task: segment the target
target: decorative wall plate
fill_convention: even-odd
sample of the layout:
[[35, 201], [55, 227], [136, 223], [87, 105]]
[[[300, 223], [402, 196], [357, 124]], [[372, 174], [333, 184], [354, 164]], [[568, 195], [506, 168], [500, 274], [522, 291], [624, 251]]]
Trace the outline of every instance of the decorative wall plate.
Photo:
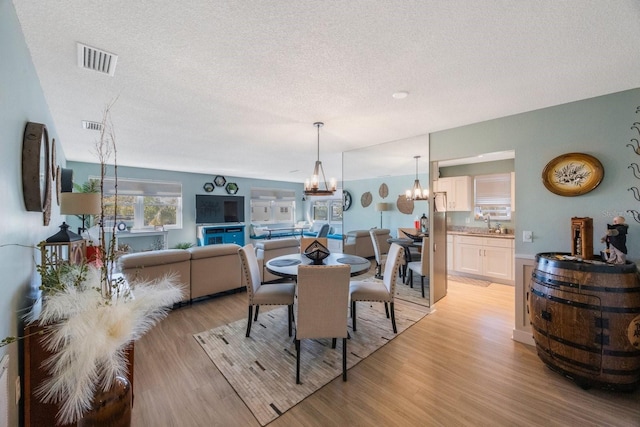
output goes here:
[[604, 175], [604, 169], [600, 161], [594, 157], [590, 155], [582, 153], [569, 153], [557, 157], [551, 160], [545, 167], [542, 173], [542, 179], [545, 186], [549, 191], [562, 196], [576, 196], [588, 193], [597, 187], [600, 183]]
[[226, 190], [228, 194], [235, 194], [237, 193], [239, 189], [236, 183], [231, 183], [233, 182], [226, 184]]
[[224, 176], [216, 176], [214, 180], [215, 185], [219, 187], [224, 187], [226, 183], [226, 180]]
[[351, 207], [352, 201], [352, 197], [350, 193], [348, 191], [344, 190], [343, 191], [343, 210], [346, 211]]
[[46, 125], [32, 122], [27, 122], [23, 138], [22, 157], [22, 173], [23, 195], [26, 211], [46, 212], [47, 207], [47, 199], [50, 192], [51, 175], [50, 166], [50, 144]]
[[379, 188], [379, 193], [380, 197], [384, 199], [385, 198], [388, 196], [389, 192], [388, 186], [384, 183], [382, 183]]
[[366, 208], [367, 207], [371, 204], [372, 200], [372, 194], [369, 192], [365, 192], [361, 197], [361, 203], [362, 207]]
[[215, 188], [213, 183], [209, 182], [208, 182], [203, 185], [203, 189], [207, 192], [212, 192], [214, 189]]

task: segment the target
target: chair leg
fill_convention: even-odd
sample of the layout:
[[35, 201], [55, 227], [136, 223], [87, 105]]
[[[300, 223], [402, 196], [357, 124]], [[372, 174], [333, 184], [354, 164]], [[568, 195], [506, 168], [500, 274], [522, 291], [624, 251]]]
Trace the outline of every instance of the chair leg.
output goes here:
[[410, 287], [413, 288], [413, 270], [410, 270], [409, 275]]
[[292, 331], [293, 311], [293, 305], [288, 305], [288, 329], [289, 337], [293, 336], [292, 335]]
[[347, 339], [343, 337], [343, 381], [347, 381]]
[[422, 295], [423, 299], [425, 297], [424, 288], [424, 276], [421, 276], [421, 283], [422, 291]]
[[356, 326], [356, 303], [357, 302], [353, 301], [351, 303], [351, 308], [352, 324], [352, 328], [354, 332], [357, 331]]
[[296, 339], [295, 341], [296, 355], [296, 384], [300, 384], [300, 362], [301, 344], [300, 340]]
[[259, 309], [259, 305], [256, 305], [256, 307], [254, 321], [257, 321], [258, 317]]
[[397, 333], [396, 321], [395, 320], [394, 302], [390, 302], [391, 317], [393, 332], [396, 333]]
[[246, 337], [249, 337], [250, 335], [252, 320], [253, 310], [253, 306], [251, 305], [249, 305], [248, 310], [248, 319], [247, 324]]
[[335, 349], [337, 344], [337, 338], [332, 338], [332, 349]]
[[391, 317], [389, 315], [389, 308], [387, 302], [384, 302], [384, 304], [386, 316], [387, 318]]

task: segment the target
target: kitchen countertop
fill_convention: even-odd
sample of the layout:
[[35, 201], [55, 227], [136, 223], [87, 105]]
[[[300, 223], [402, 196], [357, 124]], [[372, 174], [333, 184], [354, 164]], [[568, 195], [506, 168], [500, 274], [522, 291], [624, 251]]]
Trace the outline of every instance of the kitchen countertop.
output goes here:
[[512, 234], [501, 234], [493, 232], [493, 233], [489, 232], [488, 230], [484, 232], [468, 231], [451, 231], [447, 230], [447, 234], [456, 235], [460, 235], [473, 236], [493, 238], [508, 239], [513, 239], [516, 237]]

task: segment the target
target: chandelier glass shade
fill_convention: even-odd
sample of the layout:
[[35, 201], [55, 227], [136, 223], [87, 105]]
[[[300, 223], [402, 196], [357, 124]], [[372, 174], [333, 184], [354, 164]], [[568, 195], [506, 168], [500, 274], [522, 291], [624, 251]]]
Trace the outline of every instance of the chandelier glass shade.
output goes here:
[[[305, 180], [304, 193], [307, 196], [328, 196], [334, 194], [337, 186], [336, 181], [333, 177], [328, 185], [327, 183], [323, 168], [322, 163], [319, 159], [319, 136], [320, 128], [325, 124], [321, 122], [315, 122], [314, 125], [317, 129], [317, 159], [314, 168], [312, 177]], [[319, 181], [321, 177], [323, 181]]]
[[421, 156], [414, 156], [416, 163], [416, 177], [414, 181], [413, 187], [405, 192], [406, 198], [408, 200], [428, 200], [429, 196], [429, 192], [428, 189], [422, 189], [420, 182], [418, 178], [418, 161]]

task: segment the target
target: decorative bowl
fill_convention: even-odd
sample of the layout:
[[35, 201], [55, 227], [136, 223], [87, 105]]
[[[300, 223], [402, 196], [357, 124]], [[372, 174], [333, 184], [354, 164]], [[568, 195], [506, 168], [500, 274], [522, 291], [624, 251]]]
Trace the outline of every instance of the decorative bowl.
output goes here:
[[314, 265], [321, 265], [323, 260], [329, 256], [330, 252], [327, 248], [316, 240], [315, 240], [304, 250], [303, 254], [312, 261]]

